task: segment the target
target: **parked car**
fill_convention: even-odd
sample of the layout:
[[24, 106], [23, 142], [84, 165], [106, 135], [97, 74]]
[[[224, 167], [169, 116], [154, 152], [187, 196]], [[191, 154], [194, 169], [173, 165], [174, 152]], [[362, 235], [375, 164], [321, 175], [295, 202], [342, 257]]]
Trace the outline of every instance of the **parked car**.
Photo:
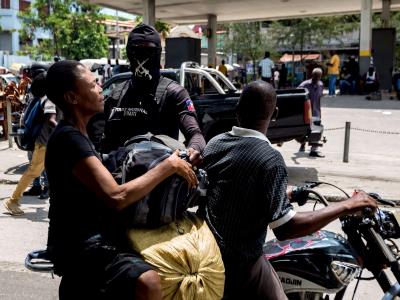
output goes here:
[[[198, 118], [200, 126], [207, 141], [218, 134], [230, 130], [232, 126], [237, 124], [235, 110], [241, 91], [236, 88], [221, 72], [211, 68], [202, 68], [196, 63], [188, 62], [182, 64], [181, 69], [161, 69], [162, 75], [178, 82], [186, 88], [194, 104]], [[312, 124], [311, 104], [309, 98], [307, 90], [303, 89], [277, 90], [277, 99], [278, 115], [270, 124], [267, 135], [271, 142], [279, 144], [292, 140], [305, 141], [311, 143], [318, 143], [321, 138], [323, 127]], [[129, 80], [131, 76], [131, 72], [126, 72], [114, 76], [103, 85], [103, 94], [107, 97], [115, 86]], [[97, 118], [103, 118], [99, 115]]]
[[10, 73], [6, 74], [0, 74], [0, 80], [1, 86], [5, 87], [6, 86], [11, 82], [15, 82], [17, 85], [19, 82], [19, 78], [16, 76]]

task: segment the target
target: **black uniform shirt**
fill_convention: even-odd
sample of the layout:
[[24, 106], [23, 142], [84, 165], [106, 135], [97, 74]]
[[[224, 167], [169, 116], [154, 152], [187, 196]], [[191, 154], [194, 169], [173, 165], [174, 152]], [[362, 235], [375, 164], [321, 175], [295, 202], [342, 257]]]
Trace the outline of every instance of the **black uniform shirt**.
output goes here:
[[135, 86], [130, 79], [129, 81], [117, 86], [106, 100], [105, 107], [105, 114], [107, 121], [104, 129], [105, 137], [103, 144], [102, 142], [104, 152], [108, 152], [122, 146], [130, 138], [134, 136], [149, 133], [166, 135], [178, 140], [179, 136], [179, 130], [181, 130], [186, 139], [187, 147], [191, 147], [201, 152], [205, 146], [205, 142], [198, 124], [196, 115], [193, 103], [185, 89], [175, 82], [170, 83], [166, 90], [165, 102], [158, 104], [154, 94], [144, 93], [140, 86]]

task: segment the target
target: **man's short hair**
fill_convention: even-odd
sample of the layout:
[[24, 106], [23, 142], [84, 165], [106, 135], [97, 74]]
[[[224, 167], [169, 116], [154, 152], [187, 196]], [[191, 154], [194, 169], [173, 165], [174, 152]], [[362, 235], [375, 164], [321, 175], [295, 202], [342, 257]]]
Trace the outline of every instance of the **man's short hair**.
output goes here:
[[277, 99], [275, 90], [272, 85], [264, 81], [259, 80], [250, 83], [244, 88], [239, 100], [237, 107], [237, 115], [239, 120], [240, 126], [250, 128], [252, 128], [262, 120], [269, 121], [275, 109]]
[[31, 92], [34, 97], [40, 97], [40, 98], [46, 95], [47, 89], [46, 82], [46, 78], [47, 74], [46, 71], [44, 71], [35, 76], [34, 80], [32, 81], [31, 88], [30, 87]]
[[314, 68], [312, 72], [312, 74], [318, 74], [322, 75], [323, 73], [322, 69], [320, 68]]
[[271, 52], [267, 51], [265, 53], [265, 58], [266, 58], [270, 57], [270, 53]]

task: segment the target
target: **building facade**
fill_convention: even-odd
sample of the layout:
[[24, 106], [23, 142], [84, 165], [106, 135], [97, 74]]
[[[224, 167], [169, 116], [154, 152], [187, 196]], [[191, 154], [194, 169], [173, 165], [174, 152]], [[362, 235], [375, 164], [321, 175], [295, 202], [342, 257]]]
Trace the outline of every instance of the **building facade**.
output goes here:
[[[31, 6], [31, 3], [35, 0], [0, 0], [0, 24], [1, 28], [0, 33], [0, 49], [3, 53], [16, 55], [18, 51], [22, 48], [19, 31], [21, 28], [21, 23], [18, 17], [18, 13], [22, 11], [29, 10]], [[39, 40], [51, 38], [49, 34], [43, 31], [38, 31], [35, 35], [36, 37], [34, 41], [32, 41], [33, 44], [37, 44]]]

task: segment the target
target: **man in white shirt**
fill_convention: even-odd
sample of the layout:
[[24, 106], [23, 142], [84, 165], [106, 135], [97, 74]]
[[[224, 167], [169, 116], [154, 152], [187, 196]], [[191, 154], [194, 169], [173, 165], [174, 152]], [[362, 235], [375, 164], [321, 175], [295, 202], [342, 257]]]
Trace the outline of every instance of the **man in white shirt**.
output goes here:
[[277, 70], [275, 70], [274, 73], [274, 85], [275, 89], [278, 89], [279, 85], [280, 72]]
[[260, 74], [262, 80], [272, 84], [274, 83], [270, 80], [272, 80], [273, 74], [274, 72], [273, 71], [275, 67], [273, 61], [269, 58], [270, 56], [270, 52], [266, 51], [265, 54], [264, 59], [259, 62], [259, 76]]

